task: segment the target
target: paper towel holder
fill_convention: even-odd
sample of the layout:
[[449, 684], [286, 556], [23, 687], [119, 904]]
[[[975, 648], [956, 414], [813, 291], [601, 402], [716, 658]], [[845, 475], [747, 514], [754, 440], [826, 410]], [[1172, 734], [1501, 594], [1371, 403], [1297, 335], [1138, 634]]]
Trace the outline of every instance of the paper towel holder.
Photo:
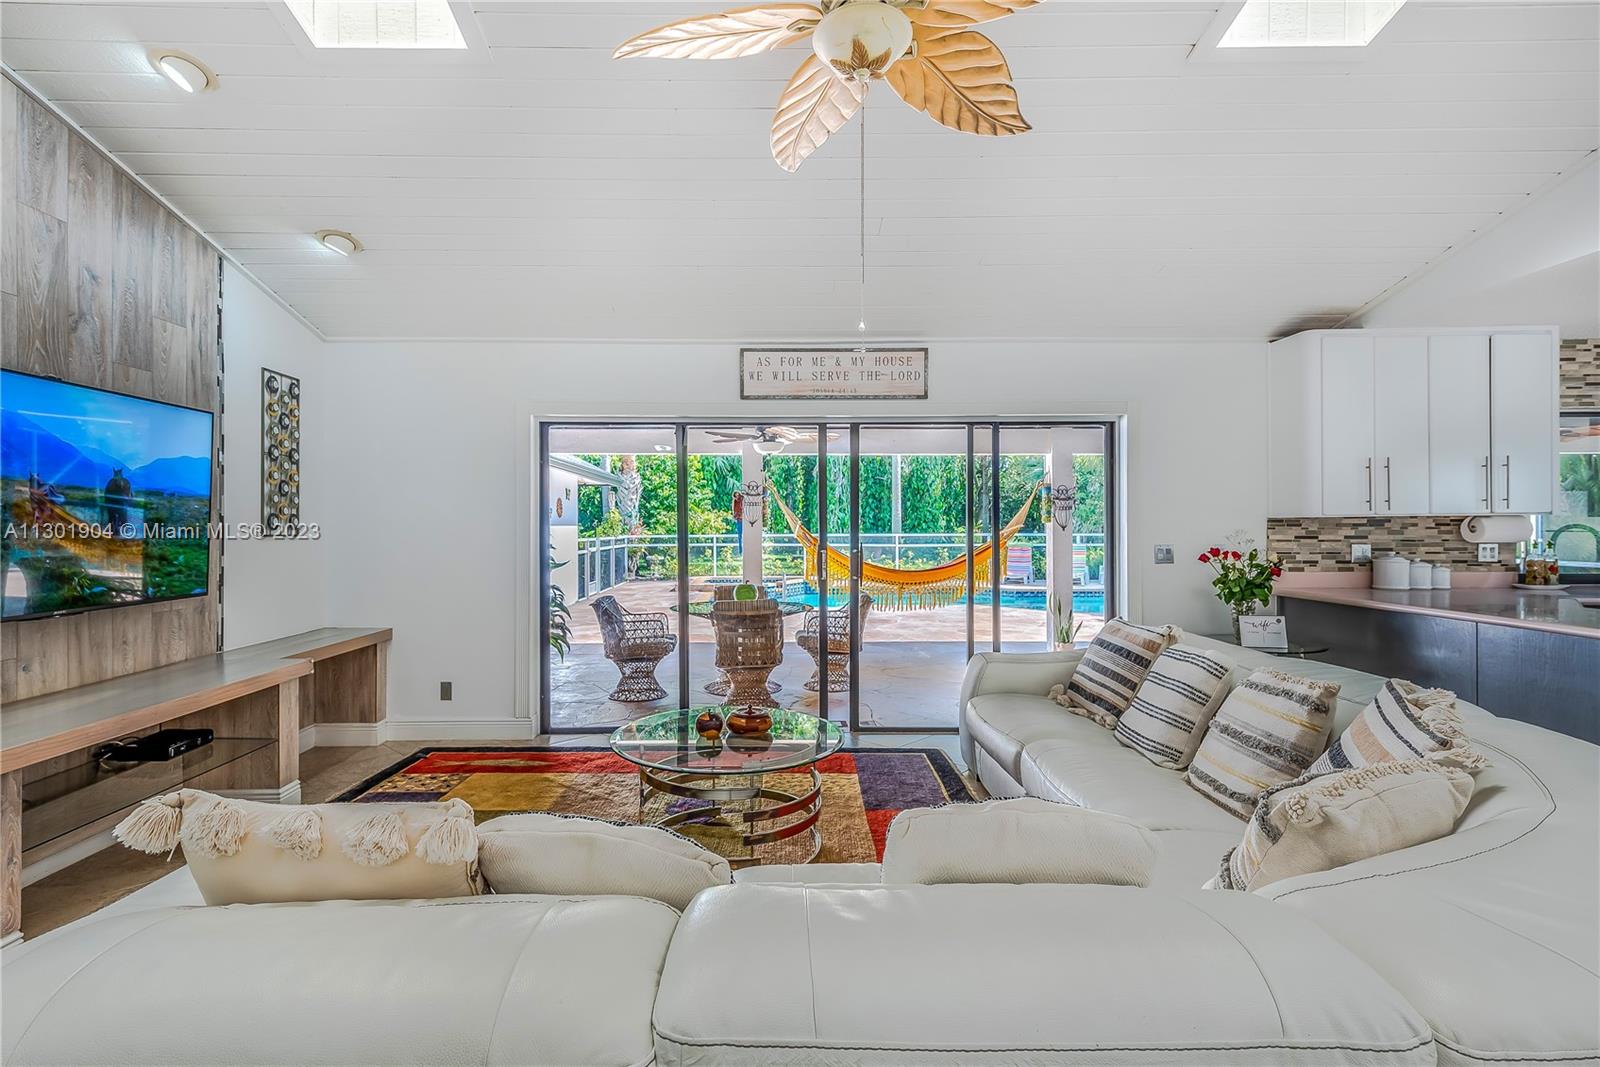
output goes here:
[[1512, 543], [1531, 540], [1533, 533], [1533, 524], [1527, 515], [1503, 515], [1470, 516], [1463, 521], [1460, 528], [1461, 538], [1470, 543]]

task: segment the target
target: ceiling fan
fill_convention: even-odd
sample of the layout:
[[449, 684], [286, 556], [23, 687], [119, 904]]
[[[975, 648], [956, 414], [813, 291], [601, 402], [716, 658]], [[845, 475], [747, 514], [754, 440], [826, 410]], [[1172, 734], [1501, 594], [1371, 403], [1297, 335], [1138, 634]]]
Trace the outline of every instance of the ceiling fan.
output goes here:
[[[816, 430], [802, 431], [788, 426], [757, 426], [754, 432], [738, 431], [707, 430], [707, 435], [719, 443], [728, 443], [751, 441], [756, 452], [763, 454], [775, 454], [783, 451], [786, 445], [805, 442], [815, 443], [817, 439]], [[830, 431], [826, 436], [829, 441], [837, 440], [839, 435]]]
[[669, 23], [633, 37], [615, 49], [614, 58], [730, 59], [760, 53], [811, 37], [813, 49], [780, 96], [771, 132], [771, 152], [779, 165], [792, 172], [862, 106], [870, 82], [884, 79], [906, 103], [949, 128], [978, 135], [1005, 136], [1028, 131], [1005, 58], [991, 39], [970, 28], [1034, 5], [1042, 0], [819, 0], [819, 4], [781, 3], [748, 7]]

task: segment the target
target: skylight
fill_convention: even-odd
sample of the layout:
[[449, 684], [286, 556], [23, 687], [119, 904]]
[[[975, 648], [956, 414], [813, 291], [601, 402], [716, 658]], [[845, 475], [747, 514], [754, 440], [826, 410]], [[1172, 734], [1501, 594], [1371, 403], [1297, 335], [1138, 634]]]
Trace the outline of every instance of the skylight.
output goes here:
[[286, 6], [316, 48], [396, 49], [464, 49], [468, 47], [447, 0], [286, 0]]
[[1369, 44], [1403, 5], [1406, 0], [1247, 0], [1216, 46], [1220, 48], [1299, 47], [1359, 47]]

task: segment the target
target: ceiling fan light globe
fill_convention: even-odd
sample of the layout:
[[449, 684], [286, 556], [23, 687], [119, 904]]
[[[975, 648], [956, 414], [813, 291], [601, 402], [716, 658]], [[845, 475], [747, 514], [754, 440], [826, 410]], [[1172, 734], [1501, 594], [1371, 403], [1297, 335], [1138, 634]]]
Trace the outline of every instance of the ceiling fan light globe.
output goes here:
[[753, 442], [753, 448], [758, 454], [769, 455], [780, 453], [785, 449], [785, 443], [781, 440], [758, 439]]
[[839, 77], [861, 81], [882, 78], [887, 70], [906, 53], [912, 42], [912, 23], [901, 10], [881, 0], [849, 0], [827, 12], [813, 32], [813, 46], [817, 57]]

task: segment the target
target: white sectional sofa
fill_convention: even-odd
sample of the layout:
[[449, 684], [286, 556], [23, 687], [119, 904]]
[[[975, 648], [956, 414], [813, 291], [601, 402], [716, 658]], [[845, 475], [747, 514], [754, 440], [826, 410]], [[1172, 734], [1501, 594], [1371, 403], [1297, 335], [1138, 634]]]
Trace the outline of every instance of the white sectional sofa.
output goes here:
[[[976, 657], [962, 694], [962, 746], [990, 792], [1089, 805], [1135, 818], [1158, 832], [1162, 853], [1150, 888], [1079, 885], [883, 885], [876, 864], [756, 868], [697, 896], [683, 913], [634, 897], [487, 897], [442, 901], [174, 907], [191, 889], [157, 886], [105, 913], [27, 943], [4, 956], [0, 1059], [7, 1064], [735, 1064], [1600, 1064], [1599, 748], [1465, 706], [1466, 727], [1496, 766], [1483, 772], [1458, 832], [1446, 839], [1249, 894], [1200, 890], [1243, 825], [1087, 720], [1070, 715], [1042, 695], [1071, 673], [1075, 654]], [[1342, 683], [1341, 728], [1380, 682], [1379, 678], [1225, 648], [1245, 669], [1259, 664], [1320, 673]]]

